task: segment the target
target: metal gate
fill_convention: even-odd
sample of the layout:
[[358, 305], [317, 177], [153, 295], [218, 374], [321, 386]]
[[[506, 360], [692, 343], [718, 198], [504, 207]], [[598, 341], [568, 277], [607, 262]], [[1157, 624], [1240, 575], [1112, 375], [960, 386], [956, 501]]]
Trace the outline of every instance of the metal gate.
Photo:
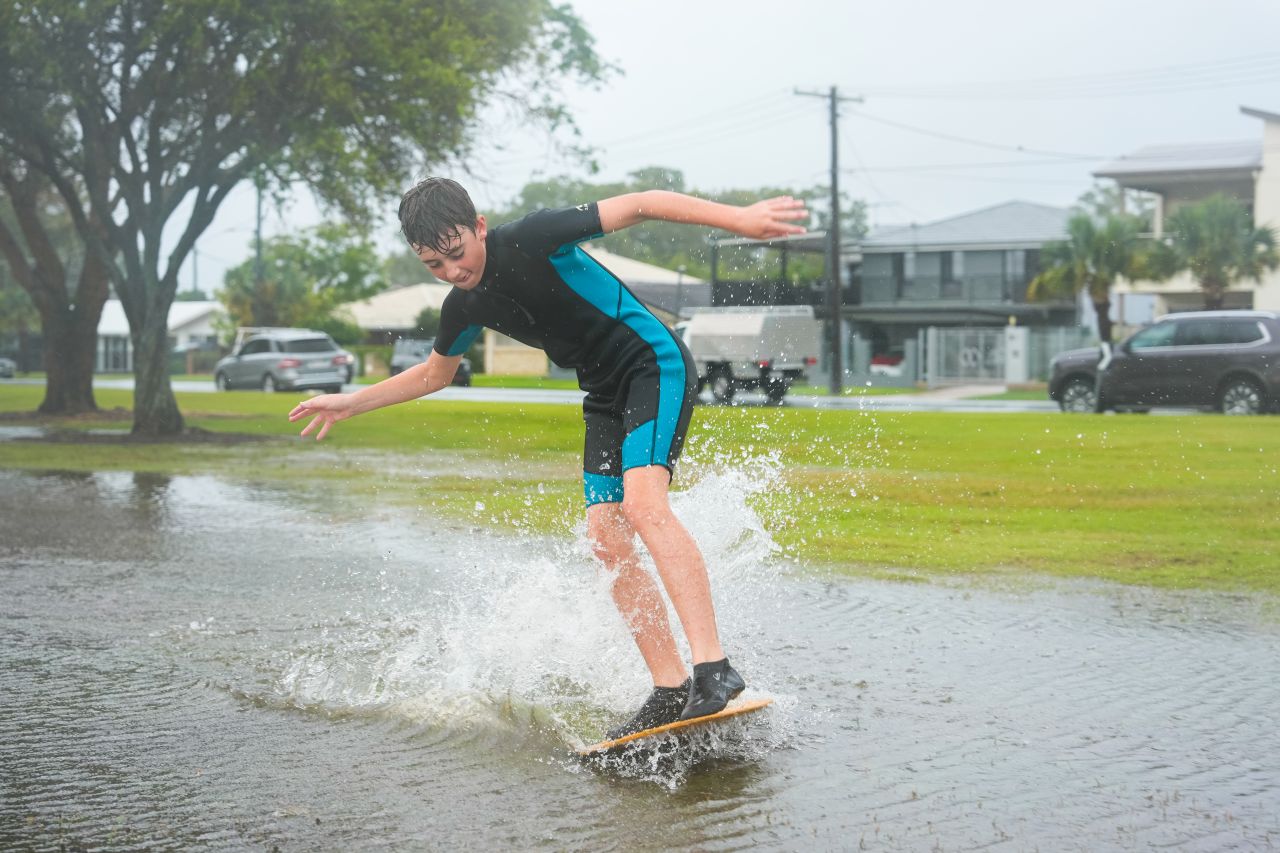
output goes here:
[[1005, 330], [1001, 328], [945, 328], [929, 327], [926, 334], [926, 352], [927, 380], [930, 386], [947, 384], [970, 383], [1004, 383], [1006, 376], [1005, 353]]

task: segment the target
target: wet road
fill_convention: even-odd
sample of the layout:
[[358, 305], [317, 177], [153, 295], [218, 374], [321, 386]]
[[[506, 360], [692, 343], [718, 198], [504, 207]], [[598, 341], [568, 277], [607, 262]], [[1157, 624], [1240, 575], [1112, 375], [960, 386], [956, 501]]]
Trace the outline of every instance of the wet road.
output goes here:
[[664, 763], [585, 768], [569, 755], [646, 692], [638, 660], [588, 558], [578, 545], [350, 502], [329, 494], [151, 474], [31, 474], [0, 471], [0, 849], [408, 849], [735, 849], [1008, 850], [1268, 849], [1280, 843], [1280, 741], [1274, 710], [1280, 702], [1280, 626], [1269, 603], [1245, 597], [1159, 593], [1098, 585], [984, 586], [903, 584], [825, 578], [781, 562], [748, 505], [750, 494], [775, 484], [741, 472], [707, 477], [679, 496], [678, 509], [708, 551], [727, 646], [757, 694], [774, 696], [776, 705], [749, 724], [679, 747]]
[[[921, 411], [984, 412], [1059, 412], [1058, 405], [1049, 400], [1010, 400], [942, 399], [910, 394], [872, 395], [838, 398], [822, 396], [789, 395], [783, 403], [787, 407], [876, 411]], [[449, 387], [433, 395], [435, 399], [489, 402], [546, 403], [581, 403], [583, 392], [573, 390], [517, 389], [513, 388]], [[172, 383], [174, 391], [203, 393], [217, 391], [211, 381], [177, 380]], [[95, 378], [94, 388], [133, 389], [132, 378]], [[751, 406], [768, 405], [765, 395], [742, 392], [735, 397], [736, 404]], [[43, 380], [0, 380], [18, 384], [43, 384]], [[703, 393], [703, 403], [712, 403], [710, 393]], [[344, 390], [353, 391], [365, 386], [347, 385]]]

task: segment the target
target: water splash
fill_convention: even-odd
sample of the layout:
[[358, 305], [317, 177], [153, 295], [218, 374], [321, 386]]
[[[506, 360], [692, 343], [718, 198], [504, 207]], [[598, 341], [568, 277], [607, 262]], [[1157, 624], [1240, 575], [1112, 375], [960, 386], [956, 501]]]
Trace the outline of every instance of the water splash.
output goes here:
[[[341, 715], [380, 715], [440, 729], [475, 732], [498, 741], [524, 740], [530, 729], [544, 731], [568, 750], [597, 740], [606, 725], [631, 712], [649, 689], [648, 673], [610, 596], [604, 574], [585, 546], [585, 522], [570, 540], [554, 540], [523, 534], [501, 536], [473, 531], [426, 600], [377, 574], [344, 579], [345, 591], [356, 598], [343, 620], [318, 626], [280, 660], [268, 701], [289, 707]], [[775, 457], [739, 458], [709, 457], [681, 472], [688, 489], [673, 494], [673, 507], [701, 545], [708, 564], [724, 644], [754, 688], [779, 683], [767, 651], [753, 647], [770, 610], [761, 606], [787, 567], [775, 558], [779, 550], [754, 506], [756, 497], [777, 487], [780, 467]], [[679, 761], [662, 760], [661, 780], [668, 785], [710, 755], [746, 759], [778, 746], [794, 726], [788, 722], [786, 701], [778, 701], [764, 723], [742, 728], [755, 733], [755, 739], [732, 738], [733, 729], [690, 740]], [[385, 553], [382, 561], [406, 559]], [[676, 631], [687, 661], [689, 652]]]

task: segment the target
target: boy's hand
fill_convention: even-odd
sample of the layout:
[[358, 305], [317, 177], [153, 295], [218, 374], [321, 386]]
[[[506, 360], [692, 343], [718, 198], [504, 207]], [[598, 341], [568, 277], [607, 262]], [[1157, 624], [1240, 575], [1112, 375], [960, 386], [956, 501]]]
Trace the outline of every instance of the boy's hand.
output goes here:
[[319, 432], [316, 436], [316, 440], [324, 439], [332, 425], [353, 415], [351, 398], [351, 394], [326, 394], [302, 401], [291, 411], [288, 417], [291, 422], [308, 417], [314, 418], [299, 434], [306, 436], [319, 427]]
[[789, 235], [805, 233], [806, 227], [792, 223], [797, 220], [806, 220], [809, 214], [803, 201], [789, 196], [782, 196], [763, 200], [749, 206], [740, 208], [741, 225], [733, 229], [738, 235], [759, 239], [766, 239]]

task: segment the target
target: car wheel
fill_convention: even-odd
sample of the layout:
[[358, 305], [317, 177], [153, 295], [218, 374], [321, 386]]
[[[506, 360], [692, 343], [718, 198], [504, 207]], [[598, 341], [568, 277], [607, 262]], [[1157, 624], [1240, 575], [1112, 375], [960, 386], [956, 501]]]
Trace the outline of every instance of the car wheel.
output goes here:
[[1097, 397], [1094, 383], [1082, 378], [1074, 378], [1065, 383], [1060, 393], [1060, 407], [1063, 412], [1074, 413], [1090, 413], [1097, 410]]
[[277, 391], [277, 384], [272, 374], [269, 372], [264, 375], [261, 386], [262, 391], [266, 393], [273, 393]]
[[1220, 410], [1223, 414], [1234, 415], [1252, 415], [1261, 414], [1264, 409], [1263, 393], [1259, 387], [1251, 380], [1242, 377], [1229, 380], [1223, 387], [1219, 398]]
[[225, 373], [219, 372], [215, 377], [215, 386], [218, 391], [229, 391], [231, 388], [229, 381]]
[[765, 384], [765, 393], [770, 403], [774, 405], [780, 405], [782, 402], [789, 388], [789, 383], [784, 379], [778, 379], [776, 380], [768, 380]]
[[711, 380], [710, 385], [713, 397], [718, 402], [724, 404], [731, 404], [735, 391], [732, 379], [732, 372], [725, 368], [717, 371]]

